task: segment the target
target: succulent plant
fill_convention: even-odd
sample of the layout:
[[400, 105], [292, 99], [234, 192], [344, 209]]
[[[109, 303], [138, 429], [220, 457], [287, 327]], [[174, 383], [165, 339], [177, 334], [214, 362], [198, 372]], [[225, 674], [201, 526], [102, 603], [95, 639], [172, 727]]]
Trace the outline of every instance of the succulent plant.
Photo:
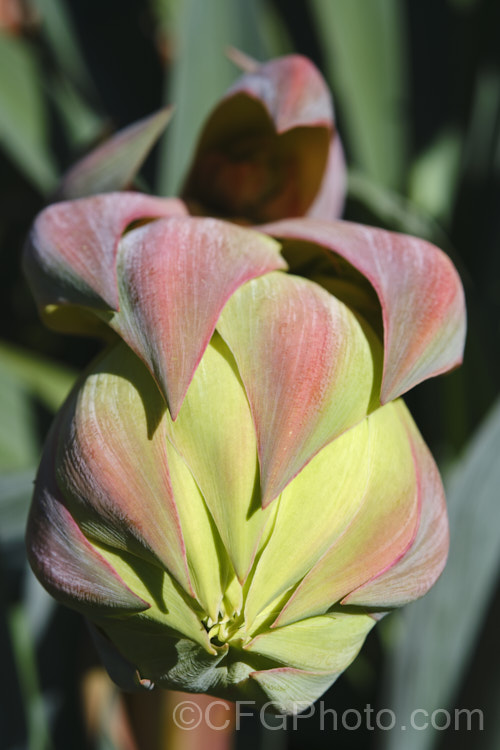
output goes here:
[[[254, 68], [229, 93], [207, 121], [180, 200], [115, 191], [52, 204], [37, 217], [26, 248], [25, 267], [42, 316], [57, 329], [104, 336], [108, 347], [80, 378], [52, 427], [38, 474], [27, 534], [30, 563], [42, 583], [58, 600], [82, 612], [93, 623], [111, 671], [119, 680], [273, 703], [280, 711], [292, 711], [318, 698], [356, 656], [368, 632], [383, 614], [420, 596], [435, 582], [445, 564], [448, 540], [444, 494], [437, 467], [400, 396], [421, 381], [460, 364], [465, 330], [464, 298], [459, 278], [448, 256], [426, 241], [335, 219], [340, 207], [344, 172], [328, 93], [318, 72], [303, 58], [290, 57]], [[88, 163], [75, 169], [67, 187], [88, 174]], [[106, 148], [94, 162], [106, 164]]]

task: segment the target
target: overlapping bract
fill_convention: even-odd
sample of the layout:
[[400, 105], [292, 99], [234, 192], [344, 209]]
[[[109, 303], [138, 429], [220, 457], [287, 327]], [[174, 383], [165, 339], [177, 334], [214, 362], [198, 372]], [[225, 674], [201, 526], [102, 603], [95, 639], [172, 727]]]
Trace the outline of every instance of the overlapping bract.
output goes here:
[[[55, 597], [85, 613], [96, 624], [108, 658], [123, 660], [132, 675], [164, 686], [272, 702], [286, 712], [317, 698], [351, 662], [378, 616], [425, 593], [443, 569], [448, 543], [444, 496], [436, 465], [399, 396], [418, 382], [458, 365], [461, 359], [465, 327], [463, 291], [450, 259], [427, 242], [334, 219], [343, 175], [328, 93], [317, 71], [305, 59], [292, 56], [254, 69], [233, 88], [208, 120], [187, 179], [182, 201], [119, 191], [50, 205], [36, 220], [26, 250], [25, 267], [42, 315], [57, 329], [104, 334], [109, 347], [81, 378], [53, 425], [42, 460], [29, 522], [28, 543], [33, 569]], [[274, 221], [251, 229], [240, 224]]]

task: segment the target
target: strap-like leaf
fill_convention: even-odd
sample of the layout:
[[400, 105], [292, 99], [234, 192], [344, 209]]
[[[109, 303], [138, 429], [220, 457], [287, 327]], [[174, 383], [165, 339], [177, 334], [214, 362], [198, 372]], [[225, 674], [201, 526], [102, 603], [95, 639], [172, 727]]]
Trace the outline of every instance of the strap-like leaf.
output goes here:
[[136, 175], [152, 148], [165, 129], [171, 117], [172, 108], [165, 108], [123, 129], [104, 142], [75, 164], [64, 176], [55, 196], [56, 200], [69, 200], [102, 193], [122, 190], [131, 186]]

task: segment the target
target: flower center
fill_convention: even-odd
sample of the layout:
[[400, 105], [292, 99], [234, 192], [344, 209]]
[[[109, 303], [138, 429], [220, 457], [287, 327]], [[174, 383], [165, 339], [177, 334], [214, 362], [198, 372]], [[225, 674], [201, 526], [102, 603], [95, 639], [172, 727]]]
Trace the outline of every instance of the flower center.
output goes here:
[[233, 611], [229, 616], [223, 609], [219, 614], [217, 621], [213, 621], [209, 616], [205, 619], [204, 624], [208, 631], [208, 635], [211, 642], [216, 646], [220, 646], [230, 642], [233, 645], [241, 645], [245, 638], [244, 618], [242, 613]]

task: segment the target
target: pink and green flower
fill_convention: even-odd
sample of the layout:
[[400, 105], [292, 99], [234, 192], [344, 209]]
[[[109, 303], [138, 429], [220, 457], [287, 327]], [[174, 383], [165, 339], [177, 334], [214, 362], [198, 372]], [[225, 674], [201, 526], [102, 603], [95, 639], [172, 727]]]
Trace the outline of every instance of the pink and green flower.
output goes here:
[[[456, 271], [444, 252], [422, 240], [340, 220], [345, 172], [328, 90], [316, 69], [306, 60], [295, 55], [253, 68], [226, 94], [205, 125], [180, 199], [157, 198], [135, 192], [109, 192], [51, 204], [36, 219], [26, 248], [25, 268], [42, 316], [56, 329], [105, 337], [108, 347], [82, 376], [52, 426], [37, 478], [28, 531], [29, 560], [41, 582], [60, 601], [82, 612], [95, 626], [112, 672], [118, 662], [136, 683], [272, 702], [283, 712], [316, 700], [354, 659], [370, 629], [383, 614], [424, 594], [441, 573], [447, 556], [448, 532], [443, 490], [437, 467], [401, 398], [413, 386], [460, 364], [465, 334], [464, 294]], [[91, 184], [93, 171], [122, 156], [136, 138], [147, 138], [148, 122], [75, 167], [66, 180], [67, 195]]]

